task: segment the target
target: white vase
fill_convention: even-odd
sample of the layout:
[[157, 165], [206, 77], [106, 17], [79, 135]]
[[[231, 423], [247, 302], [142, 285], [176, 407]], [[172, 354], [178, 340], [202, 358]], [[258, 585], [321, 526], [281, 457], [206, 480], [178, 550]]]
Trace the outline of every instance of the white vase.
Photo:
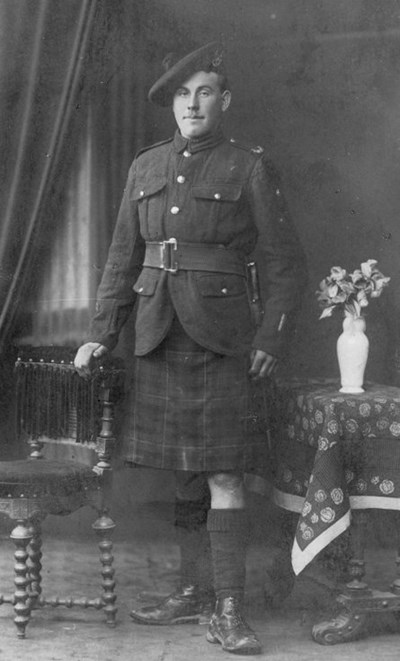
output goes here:
[[343, 322], [343, 332], [339, 337], [337, 343], [337, 351], [341, 380], [341, 387], [340, 392], [349, 393], [360, 393], [364, 392], [363, 384], [365, 368], [367, 363], [369, 348], [369, 341], [365, 333], [366, 324], [364, 317], [354, 317], [350, 315], [346, 315]]

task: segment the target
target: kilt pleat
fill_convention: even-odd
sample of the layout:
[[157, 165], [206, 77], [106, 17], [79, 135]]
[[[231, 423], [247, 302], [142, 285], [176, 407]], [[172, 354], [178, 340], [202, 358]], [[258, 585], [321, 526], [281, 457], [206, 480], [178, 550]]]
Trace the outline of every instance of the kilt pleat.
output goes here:
[[179, 342], [173, 341], [164, 342], [155, 351], [135, 359], [133, 381], [129, 396], [127, 418], [123, 435], [125, 447], [126, 460], [131, 463], [157, 468], [194, 471], [236, 470], [251, 471], [268, 462], [266, 419], [262, 386], [253, 384], [248, 377], [248, 356], [228, 356], [213, 353], [196, 345], [186, 336], [186, 340], [180, 343], [184, 350], [178, 350]]

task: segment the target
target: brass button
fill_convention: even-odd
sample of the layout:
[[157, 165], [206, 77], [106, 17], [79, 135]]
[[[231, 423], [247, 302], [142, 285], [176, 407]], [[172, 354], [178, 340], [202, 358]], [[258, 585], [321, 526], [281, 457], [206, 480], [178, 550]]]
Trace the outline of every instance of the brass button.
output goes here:
[[220, 193], [216, 193], [215, 192], [214, 197], [216, 200], [220, 200], [221, 199], [221, 195]]
[[140, 197], [143, 197], [145, 193], [144, 194], [144, 190], [141, 190], [140, 193]]
[[278, 187], [276, 190], [276, 195], [279, 196], [280, 196], [281, 192], [280, 194], [280, 190]]
[[178, 214], [180, 210], [179, 207], [175, 206], [173, 206], [170, 211], [174, 215]]
[[191, 153], [188, 151], [186, 149], [183, 153], [183, 155], [186, 159], [187, 158], [191, 156]]
[[223, 294], [227, 294], [228, 293], [228, 289], [225, 287], [221, 289], [221, 291]]
[[144, 287], [142, 285], [138, 290], [139, 293], [143, 292]]
[[185, 183], [186, 180], [184, 176], [183, 175], [179, 175], [177, 178], [177, 182], [180, 183], [180, 184]]

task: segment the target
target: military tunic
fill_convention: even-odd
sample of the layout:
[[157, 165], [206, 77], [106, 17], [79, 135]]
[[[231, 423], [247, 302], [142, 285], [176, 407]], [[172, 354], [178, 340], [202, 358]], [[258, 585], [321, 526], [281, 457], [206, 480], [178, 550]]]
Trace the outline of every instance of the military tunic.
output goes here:
[[[253, 150], [226, 139], [220, 130], [212, 135], [188, 141], [177, 132], [174, 138], [140, 152], [131, 166], [107, 262], [98, 293], [97, 311], [92, 325], [91, 338], [111, 349], [116, 345], [119, 332], [136, 302], [136, 325], [135, 352], [137, 359], [131, 405], [127, 423], [128, 458], [135, 463], [187, 470], [248, 469], [265, 447], [265, 439], [254, 433], [249, 412], [251, 387], [247, 376], [250, 350], [255, 347], [278, 357], [282, 347], [282, 328], [287, 315], [297, 307], [305, 281], [304, 256], [279, 187], [279, 180], [272, 166], [264, 160], [261, 148]], [[143, 265], [147, 242], [160, 242], [173, 238], [180, 244], [213, 245], [233, 253], [246, 264], [256, 247], [262, 263], [260, 270], [265, 313], [260, 328], [255, 328], [250, 311], [246, 274], [184, 268], [174, 273]], [[171, 327], [191, 340], [181, 353], [171, 337]]]

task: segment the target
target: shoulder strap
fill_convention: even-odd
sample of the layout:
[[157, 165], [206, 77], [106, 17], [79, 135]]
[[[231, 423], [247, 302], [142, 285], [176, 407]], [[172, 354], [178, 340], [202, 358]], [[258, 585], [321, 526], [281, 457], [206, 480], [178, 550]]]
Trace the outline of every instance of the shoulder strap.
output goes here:
[[136, 158], [142, 154], [150, 150], [168, 143], [172, 142], [173, 138], [174, 137], [170, 137], [170, 138], [158, 142], [140, 149], [136, 154], [135, 157]]

